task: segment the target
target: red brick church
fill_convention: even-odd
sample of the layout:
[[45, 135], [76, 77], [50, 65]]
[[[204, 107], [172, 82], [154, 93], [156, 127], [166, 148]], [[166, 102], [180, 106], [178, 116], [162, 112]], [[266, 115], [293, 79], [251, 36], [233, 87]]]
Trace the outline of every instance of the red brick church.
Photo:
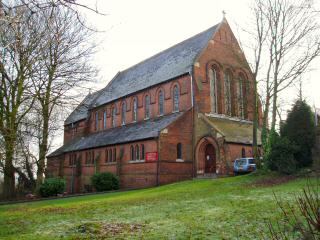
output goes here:
[[47, 175], [64, 177], [67, 181], [67, 191], [72, 192], [91, 191], [90, 178], [96, 172], [112, 172], [119, 176], [122, 188], [134, 188], [155, 186], [198, 177], [232, 174], [233, 161], [239, 157], [252, 156], [252, 134], [253, 100], [252, 75], [244, 55], [225, 18], [222, 22], [119, 73], [101, 90], [87, 96], [64, 122], [64, 145], [47, 156]]

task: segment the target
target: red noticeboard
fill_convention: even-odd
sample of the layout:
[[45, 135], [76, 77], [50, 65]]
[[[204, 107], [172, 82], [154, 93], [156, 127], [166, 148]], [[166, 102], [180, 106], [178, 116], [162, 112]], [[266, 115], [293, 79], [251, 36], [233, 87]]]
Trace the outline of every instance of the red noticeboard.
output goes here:
[[158, 152], [147, 152], [146, 155], [146, 162], [150, 162], [157, 161], [158, 159]]

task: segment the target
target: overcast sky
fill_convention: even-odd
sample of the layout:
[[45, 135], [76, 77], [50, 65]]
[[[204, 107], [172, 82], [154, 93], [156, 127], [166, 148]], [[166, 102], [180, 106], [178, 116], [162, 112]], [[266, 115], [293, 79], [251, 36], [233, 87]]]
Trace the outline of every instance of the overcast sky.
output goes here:
[[[118, 71], [124, 70], [129, 67], [169, 47], [194, 35], [220, 22], [222, 18], [222, 11], [226, 10], [226, 17], [233, 30], [235, 35], [243, 41], [243, 36], [238, 28], [247, 26], [250, 21], [250, 6], [251, 0], [198, 0], [196, 1], [185, 0], [83, 0], [84, 3], [91, 4], [96, 2], [99, 10], [108, 16], [100, 16], [86, 11], [88, 22], [104, 33], [98, 33], [99, 50], [96, 56], [96, 63], [100, 71], [99, 77], [101, 82], [94, 87], [100, 88], [106, 85]], [[306, 80], [303, 87], [306, 98], [311, 105], [315, 104], [320, 108], [320, 58], [313, 65], [314, 71], [304, 76]], [[283, 93], [286, 97], [286, 102], [290, 103], [296, 97], [298, 90], [294, 88], [287, 93]]]
[[[97, 3], [97, 7], [100, 12], [107, 14], [106, 16], [98, 15], [89, 11], [82, 10], [86, 16], [88, 23], [98, 29], [102, 33], [97, 34], [97, 40], [99, 47], [94, 63], [100, 69], [99, 78], [99, 82], [89, 86], [95, 89], [100, 89], [108, 83], [118, 71], [122, 71], [129, 67], [196, 34], [203, 31], [220, 22], [223, 16], [222, 11], [226, 11], [226, 17], [236, 37], [246, 42], [239, 28], [245, 28], [250, 22], [250, 6], [251, 0], [149, 0], [82, 0], [81, 2], [92, 7]], [[306, 80], [303, 87], [304, 93], [310, 105], [315, 104], [320, 109], [320, 58], [313, 65], [314, 71], [304, 77]], [[298, 89], [293, 87], [290, 91], [284, 92], [281, 95], [284, 100], [282, 107], [288, 109], [298, 94]], [[63, 141], [63, 132], [61, 131], [55, 139], [53, 149], [61, 145]], [[250, 53], [245, 52], [246, 56]]]

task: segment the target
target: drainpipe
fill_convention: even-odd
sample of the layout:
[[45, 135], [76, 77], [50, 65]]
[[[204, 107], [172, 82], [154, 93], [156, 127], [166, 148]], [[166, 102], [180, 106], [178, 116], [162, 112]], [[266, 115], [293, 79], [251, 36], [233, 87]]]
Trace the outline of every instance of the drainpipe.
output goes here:
[[191, 117], [192, 125], [192, 177], [194, 178], [196, 175], [196, 169], [195, 160], [196, 162], [195, 153], [195, 128], [194, 119], [195, 115], [194, 104], [194, 99], [193, 82], [193, 71], [189, 72], [191, 79], [191, 94], [192, 112], [192, 119]]
[[156, 182], [156, 186], [159, 186], [160, 184], [160, 141], [161, 131], [159, 131], [159, 136], [157, 140], [158, 141], [157, 144], [158, 159], [157, 162], [157, 171]]

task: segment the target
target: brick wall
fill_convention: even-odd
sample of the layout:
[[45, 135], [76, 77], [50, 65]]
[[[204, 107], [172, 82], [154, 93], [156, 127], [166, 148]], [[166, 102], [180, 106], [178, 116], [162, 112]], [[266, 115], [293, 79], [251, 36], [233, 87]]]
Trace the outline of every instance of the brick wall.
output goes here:
[[[253, 82], [251, 73], [244, 55], [239, 46], [229, 26], [226, 22], [223, 22], [219, 30], [209, 42], [207, 47], [196, 61], [194, 65], [194, 83], [195, 103], [199, 112], [207, 113], [211, 112], [210, 91], [210, 86], [209, 69], [213, 68], [217, 71], [218, 91], [218, 113], [225, 114], [225, 105], [224, 80], [226, 71], [230, 71], [232, 78], [231, 85], [232, 107], [232, 116], [240, 116], [238, 101], [237, 90], [238, 79], [241, 74], [244, 78], [247, 88], [244, 88], [244, 93], [247, 104], [245, 104], [247, 114], [245, 118], [251, 120], [253, 117]], [[261, 105], [259, 111], [261, 117]]]
[[159, 100], [158, 98], [160, 89], [164, 92], [164, 116], [173, 112], [173, 88], [175, 85], [179, 85], [180, 93], [179, 110], [184, 111], [191, 107], [191, 84], [189, 75], [186, 75], [179, 78], [150, 88], [143, 91], [138, 92], [133, 95], [128, 97], [122, 98], [116, 101], [99, 107], [93, 110], [92, 111], [90, 116], [89, 125], [90, 132], [96, 132], [95, 123], [95, 114], [97, 110], [99, 113], [99, 130], [103, 130], [103, 112], [106, 111], [107, 113], [107, 128], [111, 128], [111, 108], [117, 108], [115, 122], [115, 126], [121, 126], [121, 105], [125, 102], [127, 107], [126, 116], [126, 122], [129, 123], [133, 122], [133, 101], [135, 97], [138, 103], [137, 116], [137, 121], [141, 121], [145, 119], [145, 99], [146, 95], [150, 95], [150, 118], [154, 118], [159, 116]]
[[[192, 178], [193, 156], [192, 133], [193, 126], [192, 113], [191, 109], [180, 118], [174, 122], [160, 133], [160, 153], [159, 155], [161, 159], [159, 169], [160, 167], [160, 175], [159, 184], [164, 184], [183, 180]], [[181, 145], [181, 158], [177, 160], [177, 146], [179, 142]]]

